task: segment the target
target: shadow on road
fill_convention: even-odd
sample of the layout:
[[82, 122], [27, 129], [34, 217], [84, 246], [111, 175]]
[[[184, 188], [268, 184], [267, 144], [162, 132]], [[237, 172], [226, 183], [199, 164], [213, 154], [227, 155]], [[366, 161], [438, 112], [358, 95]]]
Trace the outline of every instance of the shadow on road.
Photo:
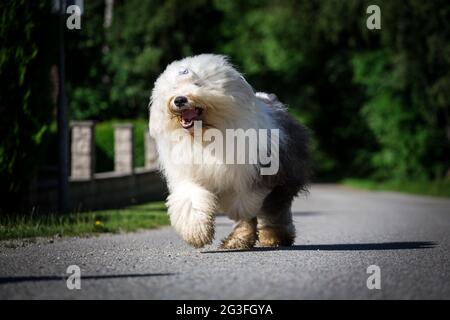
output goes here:
[[393, 250], [416, 249], [422, 249], [433, 248], [439, 245], [435, 242], [387, 242], [383, 243], [369, 243], [347, 244], [328, 244], [306, 245], [297, 245], [281, 247], [257, 247], [249, 249], [235, 250], [220, 250], [204, 251], [201, 253], [216, 253], [239, 252], [250, 252], [273, 251], [344, 251], [361, 251], [384, 250]]
[[[0, 284], [11, 283], [27, 282], [32, 281], [32, 282], [41, 281], [56, 281], [67, 280], [68, 275], [66, 276], [28, 276], [6, 277], [0, 277]], [[174, 273], [148, 273], [146, 274], [122, 274], [100, 275], [81, 275], [82, 280], [90, 280], [88, 279], [95, 280], [105, 279], [128, 278], [137, 278], [165, 276], [171, 276], [176, 274]]]

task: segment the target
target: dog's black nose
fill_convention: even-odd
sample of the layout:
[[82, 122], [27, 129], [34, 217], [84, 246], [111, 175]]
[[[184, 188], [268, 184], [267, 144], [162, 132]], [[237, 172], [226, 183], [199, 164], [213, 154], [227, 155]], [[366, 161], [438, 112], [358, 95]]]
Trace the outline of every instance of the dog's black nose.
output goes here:
[[175, 106], [180, 107], [184, 106], [188, 101], [188, 99], [184, 96], [177, 96], [174, 100], [174, 102]]

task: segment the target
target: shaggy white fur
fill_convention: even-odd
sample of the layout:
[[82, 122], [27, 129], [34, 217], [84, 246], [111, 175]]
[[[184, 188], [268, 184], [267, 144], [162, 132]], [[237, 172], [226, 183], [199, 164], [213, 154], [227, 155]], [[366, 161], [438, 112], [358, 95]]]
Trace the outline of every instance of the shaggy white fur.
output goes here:
[[[261, 180], [258, 164], [224, 164], [223, 159], [215, 158], [213, 154], [202, 164], [195, 164], [194, 153], [188, 163], [178, 164], [173, 159], [185, 157], [196, 143], [190, 129], [184, 129], [181, 133], [183, 140], [173, 141], [172, 132], [182, 129], [179, 116], [173, 110], [175, 97], [181, 96], [189, 98], [188, 104], [202, 108], [201, 118], [204, 128], [214, 128], [224, 133], [226, 129], [270, 129], [282, 127], [275, 120], [274, 113], [284, 111], [282, 106], [273, 95], [262, 93], [255, 93], [240, 73], [233, 68], [224, 56], [208, 54], [203, 54], [171, 63], [155, 82], [150, 104], [150, 133], [156, 140], [160, 166], [167, 180], [170, 194], [167, 200], [168, 211], [172, 224], [185, 241], [196, 247], [211, 243], [214, 236], [214, 216], [219, 211], [224, 213], [234, 220], [248, 220], [256, 216], [261, 209], [264, 199], [271, 190], [257, 183]], [[280, 131], [280, 143], [283, 143], [285, 133]], [[200, 142], [199, 149], [205, 148], [208, 142]]]

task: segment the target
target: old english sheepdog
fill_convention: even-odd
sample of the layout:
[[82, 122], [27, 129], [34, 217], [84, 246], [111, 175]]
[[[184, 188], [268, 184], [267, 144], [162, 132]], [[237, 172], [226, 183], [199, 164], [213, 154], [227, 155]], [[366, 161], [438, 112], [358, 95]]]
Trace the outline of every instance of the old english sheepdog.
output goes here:
[[[150, 117], [149, 124], [150, 134], [156, 141], [160, 167], [167, 181], [169, 193], [166, 203], [172, 226], [188, 244], [198, 248], [213, 242], [215, 215], [222, 212], [236, 222], [232, 232], [222, 241], [221, 248], [229, 249], [252, 248], [258, 240], [261, 246], [288, 246], [294, 244], [295, 232], [291, 210], [292, 199], [300, 192], [306, 192], [310, 170], [307, 130], [288, 115], [285, 107], [274, 94], [255, 92], [240, 73], [231, 65], [226, 57], [219, 55], [203, 54], [172, 62], [155, 82], [150, 101]], [[270, 162], [262, 161], [261, 155], [269, 156]], [[242, 143], [234, 143], [240, 139]]]

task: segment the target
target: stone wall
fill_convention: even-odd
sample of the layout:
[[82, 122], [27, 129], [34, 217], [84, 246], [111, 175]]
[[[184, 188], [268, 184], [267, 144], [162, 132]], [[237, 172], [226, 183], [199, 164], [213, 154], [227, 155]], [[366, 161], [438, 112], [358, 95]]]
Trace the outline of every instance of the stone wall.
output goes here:
[[[113, 208], [155, 200], [163, 200], [167, 196], [166, 185], [157, 168], [157, 156], [155, 142], [146, 131], [145, 136], [145, 168], [134, 168], [133, 142], [133, 126], [129, 124], [116, 125], [114, 129], [114, 150], [115, 164], [113, 172], [95, 173], [95, 123], [91, 121], [71, 122], [71, 176], [69, 180], [70, 205], [71, 211], [89, 210]], [[30, 194], [30, 204], [35, 210], [48, 211], [54, 211], [57, 207], [57, 181], [48, 181], [36, 185]]]
[[134, 168], [133, 139], [133, 125], [129, 124], [118, 124], [114, 126], [114, 165], [114, 171], [120, 173], [128, 174], [132, 173]]
[[95, 125], [93, 121], [82, 121], [78, 122], [71, 123], [72, 130], [71, 157], [71, 176], [90, 179], [95, 172]]

